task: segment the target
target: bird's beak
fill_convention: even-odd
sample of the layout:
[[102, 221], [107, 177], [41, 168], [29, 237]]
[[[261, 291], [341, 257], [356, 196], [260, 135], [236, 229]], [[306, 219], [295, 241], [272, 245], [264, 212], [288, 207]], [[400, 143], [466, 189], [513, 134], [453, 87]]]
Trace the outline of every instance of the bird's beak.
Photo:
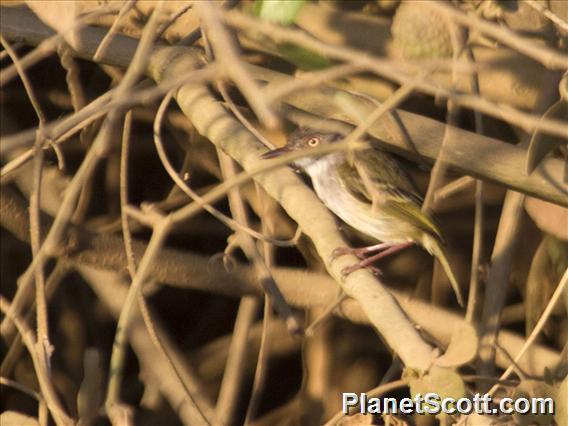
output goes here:
[[291, 149], [287, 146], [283, 146], [283, 147], [275, 149], [271, 151], [269, 151], [263, 154], [260, 158], [265, 159], [271, 159], [276, 158], [284, 154], [291, 152]]

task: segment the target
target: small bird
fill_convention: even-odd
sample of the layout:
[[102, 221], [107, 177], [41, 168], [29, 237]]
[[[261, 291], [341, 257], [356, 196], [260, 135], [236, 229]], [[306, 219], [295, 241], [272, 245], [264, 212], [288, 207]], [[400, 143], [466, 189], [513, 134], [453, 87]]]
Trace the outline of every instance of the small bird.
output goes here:
[[[309, 175], [316, 193], [323, 203], [336, 215], [347, 224], [380, 242], [372, 246], [360, 248], [339, 248], [334, 251], [334, 256], [350, 253], [357, 255], [362, 261], [344, 269], [343, 273], [348, 274], [360, 268], [366, 267], [377, 260], [414, 244], [420, 245], [439, 260], [451, 284], [459, 304], [463, 306], [463, 300], [459, 286], [443, 250], [443, 236], [432, 218], [420, 210], [422, 199], [410, 179], [397, 161], [388, 153], [375, 147], [349, 153], [341, 152], [334, 152], [303, 157], [294, 161], [293, 165]], [[301, 127], [290, 135], [285, 146], [266, 153], [261, 157], [265, 159], [274, 158], [286, 153], [301, 150], [309, 150], [323, 145], [335, 143], [343, 139], [342, 134]], [[365, 256], [374, 252], [379, 252], [372, 256]]]

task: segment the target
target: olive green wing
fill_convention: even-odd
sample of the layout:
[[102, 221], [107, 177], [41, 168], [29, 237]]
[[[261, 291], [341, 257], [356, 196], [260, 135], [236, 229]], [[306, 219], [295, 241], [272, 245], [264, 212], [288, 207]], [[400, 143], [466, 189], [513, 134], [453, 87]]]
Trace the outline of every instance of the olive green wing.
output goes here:
[[442, 241], [442, 235], [434, 221], [420, 210], [422, 199], [412, 181], [397, 161], [388, 153], [376, 149], [372, 149], [355, 153], [352, 161], [347, 160], [338, 165], [338, 171], [341, 182], [350, 193], [361, 201], [369, 203], [379, 203], [381, 209], [393, 215]]
[[388, 212], [395, 216], [399, 217], [408, 223], [443, 242], [444, 239], [437, 225], [432, 218], [427, 215], [421, 210], [420, 206], [412, 202], [405, 200], [392, 198], [386, 200], [384, 204], [381, 207], [383, 211]]

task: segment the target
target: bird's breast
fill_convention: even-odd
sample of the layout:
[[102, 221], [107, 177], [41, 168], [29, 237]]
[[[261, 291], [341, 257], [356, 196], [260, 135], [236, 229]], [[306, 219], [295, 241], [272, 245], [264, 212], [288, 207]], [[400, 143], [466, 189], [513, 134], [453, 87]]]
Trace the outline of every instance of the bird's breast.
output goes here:
[[345, 186], [337, 170], [335, 161], [331, 158], [330, 161], [317, 161], [305, 169], [311, 178], [316, 194], [329, 209], [347, 224], [360, 231], [380, 241], [391, 242], [402, 242], [409, 240], [403, 231], [404, 225], [391, 215], [381, 211], [380, 206], [374, 206], [370, 203], [366, 203], [355, 197]]

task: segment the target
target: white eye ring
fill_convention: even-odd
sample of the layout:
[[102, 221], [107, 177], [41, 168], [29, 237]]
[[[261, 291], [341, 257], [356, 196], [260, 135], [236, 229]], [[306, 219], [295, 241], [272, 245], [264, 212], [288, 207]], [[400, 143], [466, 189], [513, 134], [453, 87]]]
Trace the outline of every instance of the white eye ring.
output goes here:
[[311, 137], [307, 142], [310, 147], [314, 147], [318, 145], [320, 141], [321, 140], [317, 137]]

